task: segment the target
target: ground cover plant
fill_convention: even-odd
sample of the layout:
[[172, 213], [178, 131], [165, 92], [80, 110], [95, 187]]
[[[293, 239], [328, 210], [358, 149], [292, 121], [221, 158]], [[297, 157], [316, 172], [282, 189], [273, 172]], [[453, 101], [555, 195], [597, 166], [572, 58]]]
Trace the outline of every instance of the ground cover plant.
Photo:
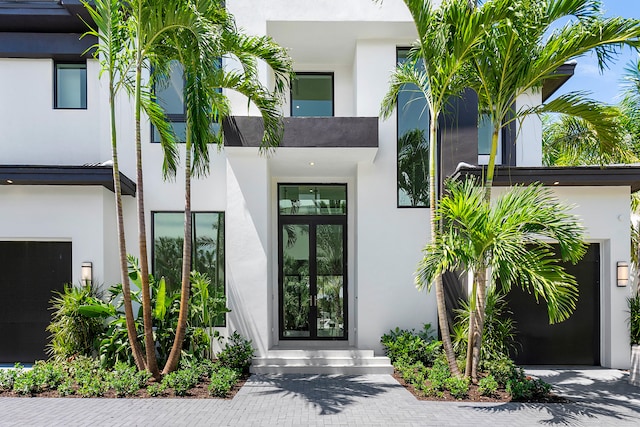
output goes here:
[[[551, 393], [551, 385], [541, 380], [528, 376], [506, 355], [499, 355], [483, 362], [478, 382], [473, 384], [469, 378], [452, 375], [442, 348], [441, 342], [436, 340], [432, 333], [430, 325], [426, 324], [422, 331], [409, 330], [397, 328], [382, 336], [381, 341], [394, 366], [396, 379], [418, 398], [428, 400], [456, 400], [505, 402], [509, 401], [562, 402], [566, 400]], [[458, 364], [464, 364], [464, 352], [459, 353], [463, 356], [458, 358]]]
[[64, 361], [59, 360], [37, 361], [30, 370], [18, 364], [11, 369], [0, 370], [0, 397], [73, 397], [136, 398], [159, 397], [170, 398], [174, 397], [195, 398], [231, 398], [247, 379], [247, 375], [220, 362], [209, 360], [182, 362], [177, 370], [164, 376], [160, 382], [155, 382], [147, 371], [138, 371], [136, 367], [125, 362], [119, 362], [112, 368], [104, 368], [97, 359], [81, 356]]

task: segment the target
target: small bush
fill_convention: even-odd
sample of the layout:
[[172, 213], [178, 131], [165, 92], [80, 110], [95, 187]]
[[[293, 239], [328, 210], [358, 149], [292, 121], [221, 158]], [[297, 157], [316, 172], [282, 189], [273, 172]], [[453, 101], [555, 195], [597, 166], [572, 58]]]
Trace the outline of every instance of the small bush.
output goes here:
[[444, 380], [444, 384], [445, 388], [449, 391], [451, 395], [457, 399], [462, 399], [468, 395], [469, 386], [469, 382], [468, 378], [450, 377]]
[[127, 363], [122, 362], [118, 362], [109, 374], [109, 386], [114, 389], [118, 397], [133, 395], [143, 387], [149, 377], [149, 373], [145, 371], [144, 372], [138, 371], [136, 367], [128, 365]]
[[229, 340], [225, 348], [218, 355], [218, 359], [221, 365], [235, 370], [241, 373], [248, 373], [254, 352], [251, 342], [236, 332], [234, 332], [229, 338]]
[[551, 389], [551, 385], [540, 379], [533, 379], [530, 377], [524, 377], [522, 378], [516, 378], [509, 380], [506, 386], [506, 390], [511, 396], [513, 400], [525, 400], [538, 399], [547, 396]]
[[499, 384], [492, 375], [487, 375], [489, 376], [483, 378], [479, 380], [478, 385], [478, 391], [481, 395], [490, 397], [495, 396], [498, 388], [499, 388]]
[[630, 341], [632, 345], [640, 345], [640, 291], [633, 296], [627, 299], [630, 315], [629, 319], [630, 333]]
[[525, 376], [516, 366], [512, 360], [508, 358], [501, 358], [496, 360], [484, 361], [483, 366], [484, 370], [495, 379], [495, 380], [501, 387], [505, 387], [509, 380]]
[[221, 397], [226, 397], [237, 381], [239, 375], [237, 371], [223, 366], [222, 366], [212, 375], [208, 390], [212, 396]]
[[30, 371], [22, 371], [14, 378], [13, 390], [18, 393], [25, 395], [38, 393], [50, 389], [56, 389], [63, 380], [65, 374], [61, 367], [51, 362], [38, 361]]
[[16, 378], [21, 375], [23, 371], [23, 366], [16, 362], [13, 369], [0, 370], [0, 391], [9, 391], [13, 389], [14, 383]]
[[58, 385], [57, 390], [60, 394], [62, 396], [66, 396], [73, 395], [75, 392], [74, 381], [68, 377], [64, 380]]
[[437, 391], [441, 391], [445, 389], [445, 381], [452, 376], [451, 375], [447, 362], [444, 357], [440, 357], [435, 360], [433, 366], [429, 369], [428, 378], [431, 385], [431, 388]]
[[165, 376], [162, 381], [162, 385], [166, 388], [172, 388], [177, 396], [185, 396], [189, 390], [197, 384], [199, 380], [199, 376], [197, 371], [193, 369], [181, 369], [170, 373]]
[[431, 333], [431, 328], [429, 324], [425, 324], [423, 331], [417, 332], [414, 330], [405, 330], [397, 328], [382, 336], [381, 341], [385, 349], [386, 354], [394, 364], [398, 361], [404, 359], [412, 363], [419, 361], [426, 365], [431, 365], [439, 353], [441, 346], [441, 342], [434, 339]]
[[150, 384], [147, 388], [147, 391], [150, 396], [155, 397], [159, 396], [165, 393], [166, 389], [164, 383], [152, 383], [154, 384]]

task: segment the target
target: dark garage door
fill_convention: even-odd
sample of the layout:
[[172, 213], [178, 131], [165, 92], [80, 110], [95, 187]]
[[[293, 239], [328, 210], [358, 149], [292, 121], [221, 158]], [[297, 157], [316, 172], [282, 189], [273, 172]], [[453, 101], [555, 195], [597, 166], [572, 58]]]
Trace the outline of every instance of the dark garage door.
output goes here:
[[54, 290], [61, 291], [64, 284], [72, 281], [71, 264], [71, 242], [12, 242], [0, 241], [0, 363], [11, 363], [18, 362], [29, 363], [46, 358], [45, 349], [48, 339], [48, 334], [45, 329], [50, 321], [49, 301]]
[[566, 270], [577, 278], [579, 286], [579, 298], [575, 311], [568, 320], [554, 325], [549, 325], [546, 304], [542, 300], [537, 305], [533, 296], [515, 288], [509, 293], [508, 298], [518, 332], [518, 340], [521, 345], [515, 357], [516, 363], [524, 365], [554, 364], [561, 365], [600, 365], [600, 287], [599, 244], [590, 244], [584, 257], [577, 265], [565, 264]]

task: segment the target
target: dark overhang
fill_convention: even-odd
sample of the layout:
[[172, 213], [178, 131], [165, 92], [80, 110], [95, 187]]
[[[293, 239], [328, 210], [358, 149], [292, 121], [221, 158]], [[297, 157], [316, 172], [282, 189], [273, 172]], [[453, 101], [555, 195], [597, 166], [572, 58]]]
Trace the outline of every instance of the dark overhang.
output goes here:
[[[561, 167], [496, 167], [493, 185], [498, 186], [508, 186], [516, 184], [529, 184], [537, 182], [551, 186], [631, 186], [631, 193], [640, 190], [640, 166], [622, 165], [620, 166], [607, 166], [603, 167], [595, 166]], [[466, 166], [460, 166], [452, 176], [454, 179], [471, 176], [482, 177], [486, 176], [486, 167]]]
[[[102, 186], [114, 192], [113, 179], [113, 170], [111, 166], [70, 166], [12, 165], [0, 165], [0, 185], [51, 185], [74, 186]], [[123, 195], [135, 196], [136, 190], [136, 184], [120, 171], [121, 189]]]
[[[378, 148], [378, 117], [288, 117], [283, 119], [284, 123], [284, 135], [279, 147], [318, 148], [324, 147], [331, 148]], [[263, 133], [263, 126], [261, 117], [236, 116], [225, 121], [223, 125], [226, 147], [259, 147]]]
[[0, 0], [0, 57], [15, 58], [51, 58], [67, 60], [78, 60], [85, 51], [97, 42], [97, 38], [90, 36], [80, 38], [88, 29], [86, 22], [92, 23], [90, 16], [79, 0], [32, 0], [28, 1], [6, 0]]
[[542, 102], [544, 102], [552, 95], [574, 75], [575, 68], [577, 63], [573, 61], [564, 64], [557, 69], [552, 73], [552, 77], [549, 78], [544, 81], [542, 89]]

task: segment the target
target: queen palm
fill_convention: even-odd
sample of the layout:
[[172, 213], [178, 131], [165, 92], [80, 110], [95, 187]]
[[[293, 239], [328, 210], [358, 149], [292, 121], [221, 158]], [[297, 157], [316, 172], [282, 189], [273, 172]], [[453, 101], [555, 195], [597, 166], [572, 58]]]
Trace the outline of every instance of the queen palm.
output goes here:
[[[185, 161], [185, 222], [182, 259], [181, 301], [175, 340], [163, 371], [164, 375], [176, 369], [180, 356], [188, 318], [192, 248], [191, 181], [192, 175], [205, 176], [209, 168], [209, 144], [215, 142], [219, 147], [223, 144], [222, 121], [231, 114], [227, 98], [221, 93], [220, 89], [231, 89], [244, 95], [254, 103], [262, 114], [264, 128], [261, 150], [278, 145], [283, 133], [283, 127], [277, 107], [282, 100], [285, 84], [292, 72], [291, 62], [284, 50], [267, 37], [249, 37], [236, 30], [233, 16], [226, 12], [223, 1], [193, 1], [201, 15], [207, 22], [214, 37], [209, 46], [204, 45], [189, 31], [182, 30], [171, 33], [165, 40], [161, 49], [164, 56], [179, 61], [184, 72], [185, 88], [184, 96], [186, 115]], [[274, 91], [269, 91], [259, 82], [256, 71], [258, 58], [268, 64], [274, 72], [276, 82]], [[227, 70], [215, 65], [222, 56], [232, 56], [242, 64], [242, 71]], [[176, 151], [165, 151], [165, 157], [174, 155]], [[176, 158], [168, 160], [164, 163], [175, 164]]]
[[[464, 88], [463, 70], [468, 64], [482, 39], [485, 27], [506, 13], [498, 3], [495, 9], [491, 3], [478, 11], [468, 0], [444, 0], [437, 9], [430, 0], [404, 0], [416, 25], [418, 36], [411, 49], [408, 62], [398, 66], [391, 76], [390, 87], [382, 102], [381, 115], [384, 119], [390, 117], [397, 104], [398, 94], [409, 85], [422, 94], [428, 107], [429, 129], [429, 200], [431, 219], [431, 241], [435, 240], [438, 225], [435, 213], [438, 201], [436, 190], [437, 171], [436, 144], [438, 129], [438, 120], [443, 109], [450, 97], [459, 95]], [[434, 276], [439, 325], [446, 355], [451, 372], [455, 375], [460, 374], [456, 363], [447, 320], [442, 278], [439, 274]]]
[[[471, 179], [464, 182], [450, 182], [447, 195], [442, 198], [436, 215], [442, 222], [442, 227], [436, 234], [436, 238], [425, 247], [425, 255], [419, 266], [418, 277], [421, 283], [428, 284], [438, 275], [447, 270], [460, 269], [473, 272], [473, 291], [470, 296], [471, 313], [477, 302], [480, 282], [486, 282], [488, 271], [493, 284], [499, 282], [505, 292], [513, 286], [517, 285], [533, 295], [546, 301], [550, 322], [554, 323], [566, 319], [575, 308], [578, 292], [576, 280], [558, 265], [548, 240], [557, 240], [563, 260], [577, 262], [585, 252], [582, 236], [583, 231], [578, 219], [568, 213], [568, 209], [557, 201], [550, 190], [539, 185], [511, 188], [491, 204], [486, 200], [484, 189]], [[479, 356], [474, 351], [474, 361], [471, 371], [465, 372], [476, 381]], [[467, 355], [471, 354], [473, 342], [468, 340]]]

